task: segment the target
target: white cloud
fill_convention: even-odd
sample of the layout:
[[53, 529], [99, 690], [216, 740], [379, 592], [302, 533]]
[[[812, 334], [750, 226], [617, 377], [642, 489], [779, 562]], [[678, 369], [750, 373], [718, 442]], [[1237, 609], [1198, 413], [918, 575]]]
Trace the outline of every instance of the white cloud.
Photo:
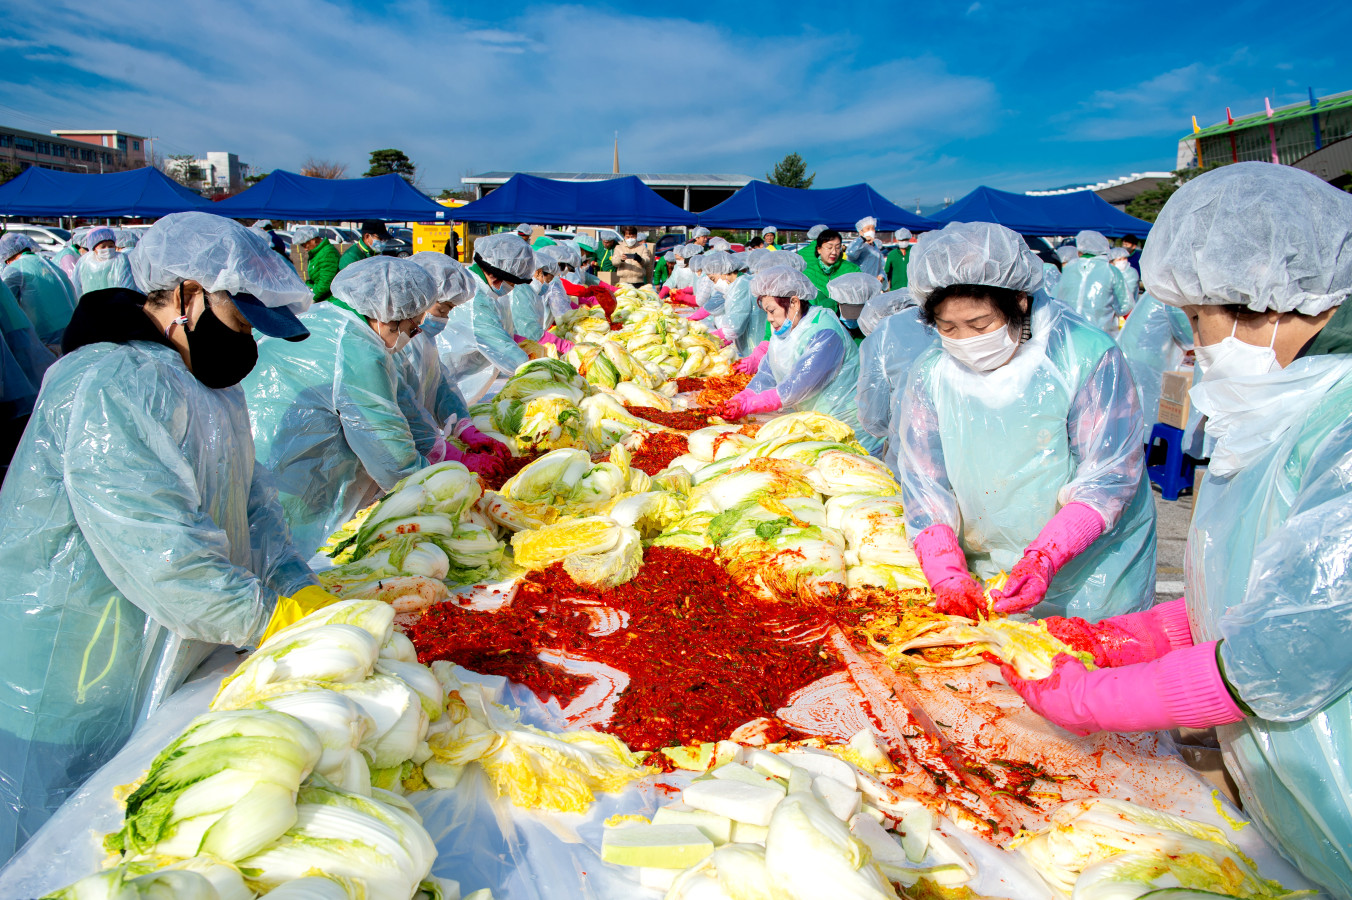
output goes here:
[[734, 21], [724, 28], [678, 19], [655, 20], [579, 6], [523, 8], [515, 18], [486, 22], [454, 17], [432, 2], [398, 6], [385, 15], [321, 0], [299, 0], [283, 5], [252, 0], [227, 5], [141, 0], [129, 16], [125, 5], [20, 1], [7, 17], [11, 31], [0, 49], [45, 73], [39, 79], [20, 62], [0, 72], [4, 103], [74, 127], [114, 127], [160, 137], [169, 153], [229, 149], [254, 165], [295, 169], [307, 155], [342, 160], [353, 174], [364, 171], [369, 150], [393, 146], [410, 153], [429, 188], [454, 184], [466, 169], [608, 170], [613, 132], [618, 130], [625, 171], [729, 171], [761, 176], [786, 152], [801, 151], [826, 185], [872, 179], [877, 159], [924, 160], [936, 145], [986, 132], [998, 111], [998, 96], [988, 79], [950, 73], [934, 58], [898, 58], [870, 65], [855, 61], [847, 35], [767, 37]]

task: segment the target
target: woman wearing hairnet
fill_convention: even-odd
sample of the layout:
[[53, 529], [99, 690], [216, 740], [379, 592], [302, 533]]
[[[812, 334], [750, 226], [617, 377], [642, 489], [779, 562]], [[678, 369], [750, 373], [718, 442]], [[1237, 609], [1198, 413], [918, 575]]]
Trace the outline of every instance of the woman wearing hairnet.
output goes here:
[[704, 248], [696, 243], [688, 243], [674, 248], [675, 262], [659, 293], [660, 299], [666, 299], [669, 294], [679, 291], [691, 290], [695, 282], [694, 271], [690, 268], [689, 261], [704, 252]]
[[872, 452], [882, 445], [859, 430], [855, 396], [859, 370], [858, 348], [832, 311], [810, 305], [817, 291], [804, 274], [790, 266], [773, 266], [752, 277], [750, 289], [765, 312], [772, 332], [768, 350], [748, 387], [722, 404], [720, 415], [731, 421], [753, 414], [783, 409], [822, 412], [854, 428], [861, 442]]
[[856, 265], [861, 272], [875, 280], [881, 289], [884, 281], [884, 268], [886, 257], [882, 242], [876, 235], [877, 219], [869, 215], [856, 223], [857, 235], [845, 250], [845, 258]]
[[[747, 279], [747, 289], [745, 294], [738, 292], [731, 298], [728, 313], [731, 325], [736, 334], [735, 340], [740, 358], [733, 366], [741, 374], [755, 374], [769, 349], [772, 335], [764, 307], [750, 289], [751, 279]], [[803, 273], [807, 261], [797, 253], [778, 256], [767, 250], [752, 251], [755, 255], [748, 263], [749, 272], [753, 276], [774, 266], [787, 267]]]
[[1195, 332], [1202, 377], [1192, 399], [1207, 415], [1216, 446], [1196, 504], [1185, 554], [1186, 597], [1140, 616], [1091, 626], [1072, 620], [1055, 624], [1057, 631], [1095, 654], [1096, 672], [1060, 656], [1050, 677], [1032, 682], [1005, 675], [1036, 711], [1075, 733], [1217, 726], [1226, 765], [1239, 787], [1246, 812], [1305, 874], [1342, 899], [1352, 893], [1352, 642], [1352, 315], [1352, 198], [1304, 171], [1263, 163], [1237, 163], [1199, 177], [1180, 188], [1162, 209], [1141, 259], [1143, 279], [1150, 293], [1187, 313]]
[[996, 611], [1080, 615], [1094, 620], [1147, 607], [1153, 596], [1155, 573], [1155, 510], [1144, 467], [1142, 416], [1127, 364], [1111, 338], [1054, 303], [1032, 297], [1041, 282], [1041, 263], [1017, 233], [995, 224], [966, 222], [930, 234], [914, 249], [909, 268], [910, 289], [943, 345], [924, 353], [911, 369], [904, 399], [905, 433], [899, 461], [908, 531], [942, 612], [976, 618], [986, 611], [984, 592], [968, 573], [969, 564], [982, 579], [1009, 572], [1007, 585], [994, 594]]
[[1139, 286], [1140, 278], [1136, 269], [1132, 267], [1129, 261], [1130, 253], [1125, 247], [1114, 247], [1109, 250], [1107, 257], [1110, 264], [1123, 277], [1123, 294], [1124, 306], [1122, 315], [1129, 315], [1135, 307], [1139, 294]]
[[846, 310], [841, 310], [842, 305], [846, 307], [859, 307], [858, 313], [869, 299], [881, 293], [881, 283], [871, 275], [863, 272], [845, 273], [827, 283], [827, 291], [832, 301], [836, 304], [837, 314], [848, 330], [857, 331], [857, 313], [852, 313], [846, 318]]
[[495, 380], [509, 376], [530, 358], [516, 342], [511, 297], [513, 286], [529, 283], [537, 267], [534, 252], [516, 233], [502, 233], [479, 238], [474, 245], [474, 263], [469, 270], [478, 284], [473, 299], [452, 310], [447, 329], [438, 337], [438, 351], [454, 376], [464, 399], [471, 404], [477, 403], [488, 394]]
[[558, 245], [550, 245], [534, 251], [535, 268], [531, 280], [513, 287], [510, 295], [512, 316], [516, 336], [532, 341], [540, 341], [547, 327], [549, 316], [543, 293], [546, 288], [559, 274], [560, 269], [558, 251]]
[[738, 279], [736, 262], [731, 253], [721, 250], [712, 250], [702, 255], [703, 262], [702, 271], [695, 284], [696, 311], [687, 318], [692, 321], [699, 321], [712, 317], [715, 327], [714, 336], [730, 344], [733, 339], [726, 330], [731, 324], [727, 316], [727, 298], [731, 294]]
[[429, 464], [417, 450], [410, 425], [400, 406], [398, 369], [394, 358], [416, 334], [419, 322], [436, 297], [436, 283], [419, 265], [407, 259], [371, 255], [342, 269], [331, 284], [332, 298], [314, 306], [300, 318], [312, 335], [303, 345], [268, 339], [259, 344], [259, 364], [244, 382], [258, 461], [274, 474], [280, 501], [298, 548], [312, 554], [340, 526], [399, 481]]
[[1125, 281], [1119, 271], [1110, 264], [1107, 258], [1110, 248], [1107, 238], [1095, 231], [1085, 230], [1076, 235], [1076, 256], [1070, 262], [1063, 262], [1061, 279], [1056, 289], [1056, 299], [1108, 334], [1115, 335], [1117, 331], [1117, 319], [1129, 310]]
[[0, 240], [0, 262], [5, 264], [0, 278], [30, 321], [43, 343], [54, 352], [59, 352], [63, 332], [75, 308], [76, 295], [70, 281], [60, 267], [40, 255], [37, 246], [28, 236], [20, 234], [6, 234]]
[[1145, 422], [1149, 427], [1157, 421], [1163, 374], [1178, 369], [1183, 362], [1187, 351], [1194, 348], [1192, 328], [1185, 314], [1177, 307], [1164, 304], [1146, 292], [1116, 338], [1117, 342], [1127, 360], [1137, 387]]
[[0, 562], [4, 592], [0, 602], [0, 857], [8, 858], [86, 777], [115, 754], [131, 733], [217, 645], [257, 646], [284, 594], [312, 609], [329, 601], [294, 546], [265, 472], [255, 459], [244, 394], [236, 385], [254, 366], [257, 350], [251, 328], [287, 341], [307, 336], [295, 313], [310, 304], [310, 293], [284, 259], [261, 250], [242, 225], [213, 214], [191, 212], [165, 216], [129, 255], [143, 293], [114, 288], [84, 295], [64, 336], [66, 355], [52, 366], [0, 497]]
[[129, 262], [129, 254], [119, 253], [116, 248], [116, 235], [112, 228], [100, 227], [92, 230], [83, 237], [84, 245], [88, 251], [79, 258], [71, 278], [76, 299], [87, 293], [108, 288], [119, 287], [133, 290], [137, 289]]
[[860, 427], [883, 444], [882, 457], [893, 472], [899, 474], [898, 461], [900, 439], [905, 423], [898, 415], [901, 409], [906, 377], [915, 361], [939, 340], [932, 329], [926, 324], [909, 290], [903, 289], [874, 295], [867, 301], [859, 319], [860, 328], [866, 336], [860, 346], [860, 367], [856, 399]]

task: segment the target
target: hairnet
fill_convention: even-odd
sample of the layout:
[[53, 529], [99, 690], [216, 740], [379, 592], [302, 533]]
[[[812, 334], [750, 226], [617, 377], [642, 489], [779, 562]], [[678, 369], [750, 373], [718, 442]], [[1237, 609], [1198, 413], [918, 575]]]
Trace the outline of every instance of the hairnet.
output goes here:
[[731, 245], [727, 240], [720, 237], [714, 237], [710, 239], [709, 244], [710, 249], [728, 251], [731, 249]]
[[143, 234], [137, 246], [127, 253], [134, 280], [143, 293], [171, 289], [188, 279], [199, 283], [209, 292], [224, 291], [234, 294], [250, 294], [268, 308], [288, 307], [292, 313], [303, 313], [313, 301], [312, 292], [299, 277], [290, 262], [259, 242], [257, 233], [230, 219], [206, 212], [191, 211], [164, 216]]
[[1159, 215], [1141, 257], [1142, 278], [1150, 293], [1169, 305], [1212, 304], [1241, 304], [1254, 311], [1296, 312], [1314, 316], [1342, 303], [1352, 291], [1352, 196], [1299, 169], [1265, 163], [1242, 163], [1226, 166], [1186, 183], [1169, 200]]
[[609, 240], [618, 242], [621, 238], [619, 233], [611, 229], [602, 229], [598, 230], [598, 238], [603, 241]]
[[1072, 262], [1079, 257], [1079, 250], [1074, 244], [1064, 244], [1056, 249], [1056, 254], [1062, 265]]
[[597, 240], [593, 236], [585, 234], [579, 234], [574, 238], [574, 243], [583, 251], [594, 254], [597, 248]]
[[646, 241], [649, 233], [645, 231], [638, 231], [636, 235], [637, 240], [641, 243]]
[[806, 271], [807, 259], [797, 253], [787, 253], [783, 251], [772, 251], [766, 250], [767, 257], [762, 263], [762, 268], [773, 266], [789, 267], [801, 272]]
[[36, 245], [28, 235], [19, 233], [6, 233], [0, 240], [0, 264], [4, 263], [10, 258], [26, 250], [37, 251]]
[[924, 304], [935, 290], [955, 284], [966, 284], [999, 287], [1032, 293], [1042, 282], [1042, 262], [1029, 250], [1021, 235], [1007, 228], [991, 222], [951, 223], [918, 244], [912, 251], [908, 266], [908, 280], [911, 291], [919, 304]]
[[881, 292], [881, 286], [876, 277], [860, 272], [851, 272], [839, 276], [829, 281], [827, 287], [829, 296], [839, 304], [863, 305], [872, 297]]
[[558, 275], [560, 271], [560, 260], [557, 246], [547, 246], [535, 252], [536, 269], [550, 275]]
[[303, 244], [320, 236], [319, 230], [316, 226], [308, 225], [302, 225], [295, 228], [291, 233], [293, 244]]
[[858, 319], [858, 326], [866, 336], [876, 329], [883, 319], [916, 305], [909, 289], [904, 287], [896, 290], [875, 294], [866, 301]]
[[1113, 247], [1108, 251], [1107, 255], [1108, 261], [1114, 261], [1120, 259], [1125, 259], [1130, 257], [1130, 251], [1122, 247]]
[[474, 243], [474, 254], [492, 267], [502, 271], [524, 282], [530, 280], [536, 267], [533, 252], [527, 243], [515, 231], [484, 236]]
[[354, 263], [339, 272], [332, 282], [331, 288], [333, 295], [351, 306], [356, 312], [381, 322], [395, 322], [420, 316], [436, 301], [437, 286], [432, 277], [418, 264], [406, 259], [383, 256], [372, 256]]
[[777, 228], [774, 226], [767, 226], [763, 228], [761, 233], [762, 235], [773, 234], [777, 235]]
[[702, 255], [702, 273], [709, 276], [730, 274], [735, 271], [734, 261], [731, 254], [722, 250], [714, 250]]
[[689, 266], [692, 272], [699, 273], [703, 271], [703, 253], [692, 258], [688, 262]]
[[534, 228], [532, 225], [525, 223], [521, 223], [516, 227], [515, 232], [520, 235], [524, 236], [528, 236], [533, 233]]
[[84, 241], [83, 246], [87, 249], [92, 250], [100, 243], [104, 241], [116, 241], [116, 236], [114, 232], [111, 228], [105, 226], [95, 228], [88, 232], [84, 237]]
[[855, 228], [856, 232], [862, 232], [866, 230], [872, 229], [876, 231], [877, 221], [875, 217], [869, 216], [863, 218], [857, 222]]
[[408, 259], [423, 269], [432, 279], [434, 288], [433, 295], [433, 303], [449, 303], [456, 306], [471, 299], [477, 290], [478, 282], [465, 266], [444, 253], [433, 251], [421, 251], [411, 255]]
[[677, 247], [677, 253], [685, 259], [689, 260], [703, 253], [704, 249], [701, 245], [693, 243], [688, 243]]
[[895, 231], [893, 236], [895, 241], [899, 242], [904, 241], [909, 241], [913, 236], [909, 229], [904, 228], [900, 228]]
[[570, 241], [562, 241], [554, 246], [554, 257], [559, 263], [570, 266], [575, 269], [580, 268], [582, 262], [580, 250]]
[[752, 277], [750, 286], [751, 294], [757, 298], [767, 296], [785, 297], [796, 296], [805, 301], [810, 301], [816, 298], [817, 290], [811, 281], [802, 273], [788, 266], [777, 266], [765, 269]]
[[707, 228], [702, 226], [696, 226], [690, 233], [690, 238], [697, 238], [703, 236], [707, 236], [711, 235], [711, 231]]
[[126, 250], [136, 246], [139, 242], [139, 235], [134, 231], [126, 229], [119, 229], [116, 233], [116, 248]]
[[738, 251], [731, 254], [733, 261], [734, 270], [743, 272], [748, 271], [748, 263], [749, 251]]
[[1105, 256], [1108, 252], [1110, 245], [1108, 239], [1099, 232], [1091, 230], [1082, 230], [1076, 235], [1075, 242], [1080, 253], [1097, 256]]
[[808, 241], [815, 241], [817, 237], [820, 233], [828, 228], [828, 226], [824, 224], [817, 224], [808, 229], [806, 236]]
[[670, 263], [674, 263], [676, 258], [676, 254], [674, 250], [668, 250], [662, 257], [665, 262]]
[[762, 248], [759, 248], [748, 251], [746, 255], [748, 271], [754, 274], [764, 268], [769, 268], [773, 263], [773, 258], [779, 254]]

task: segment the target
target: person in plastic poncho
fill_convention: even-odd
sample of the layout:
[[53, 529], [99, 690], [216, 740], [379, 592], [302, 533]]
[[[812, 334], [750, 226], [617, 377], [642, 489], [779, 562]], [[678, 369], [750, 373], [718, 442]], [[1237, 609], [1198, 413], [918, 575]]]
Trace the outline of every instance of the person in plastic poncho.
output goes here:
[[217, 645], [256, 646], [284, 594], [313, 595], [329, 602], [292, 542], [267, 474], [255, 459], [244, 394], [237, 384], [255, 363], [257, 349], [250, 327], [280, 339], [301, 340], [307, 335], [295, 313], [310, 304], [310, 294], [286, 260], [261, 250], [242, 225], [213, 214], [190, 212], [167, 216], [146, 232], [130, 259], [143, 293], [117, 287], [84, 295], [64, 336], [66, 355], [52, 366], [0, 497], [0, 760], [0, 854], [6, 860], [92, 772], [112, 757], [136, 728]]
[[[733, 342], [735, 335], [729, 333], [733, 327], [728, 311], [729, 299], [736, 289], [749, 297], [749, 279], [739, 278], [737, 270], [738, 264], [732, 253], [721, 250], [713, 250], [700, 256], [703, 261], [701, 274], [696, 282], [695, 295], [698, 309], [687, 318], [691, 321], [712, 320], [715, 328], [711, 335], [727, 344]], [[741, 288], [737, 288], [738, 283], [743, 283]]]
[[87, 252], [80, 257], [71, 279], [76, 299], [89, 292], [115, 287], [120, 287], [132, 290], [137, 289], [131, 268], [128, 254], [119, 253], [116, 248], [116, 236], [112, 228], [100, 227], [87, 232], [83, 238]]
[[1178, 369], [1183, 362], [1187, 351], [1193, 349], [1194, 341], [1191, 326], [1185, 314], [1180, 309], [1162, 303], [1150, 294], [1145, 293], [1117, 337], [1117, 342], [1128, 362], [1137, 387], [1145, 423], [1150, 427], [1157, 421], [1163, 374]]
[[1185, 597], [1141, 615], [1092, 625], [1069, 620], [1054, 629], [1094, 653], [1097, 671], [1059, 656], [1051, 676], [1036, 682], [1005, 676], [1036, 711], [1075, 733], [1217, 727], [1226, 766], [1238, 785], [1245, 811], [1302, 872], [1342, 900], [1352, 897], [1352, 529], [1352, 241], [1352, 197], [1297, 169], [1263, 163], [1238, 163], [1199, 177], [1180, 188], [1162, 209], [1141, 258], [1143, 281], [1151, 294], [1185, 311], [1194, 325], [1202, 380], [1191, 392], [1217, 442], [1196, 503], [1185, 553]]
[[1117, 330], [1117, 319], [1129, 310], [1125, 282], [1120, 271], [1108, 262], [1109, 244], [1107, 238], [1098, 232], [1086, 230], [1076, 235], [1077, 258], [1063, 265], [1062, 276], [1055, 293], [1056, 299], [1108, 334], [1115, 335]]
[[548, 312], [542, 295], [548, 284], [558, 276], [560, 270], [559, 257], [554, 253], [558, 248], [557, 244], [535, 250], [535, 267], [531, 280], [513, 287], [510, 295], [512, 316], [516, 337], [538, 342], [542, 338], [548, 323]]
[[859, 270], [877, 281], [880, 287], [884, 284], [884, 269], [886, 261], [886, 253], [882, 242], [876, 235], [877, 222], [876, 218], [869, 216], [856, 223], [857, 235], [845, 250], [845, 258], [859, 267]]
[[1139, 296], [1140, 279], [1137, 270], [1130, 265], [1129, 260], [1130, 252], [1122, 247], [1114, 247], [1109, 250], [1107, 257], [1110, 263], [1122, 276], [1124, 288], [1124, 304], [1123, 315], [1129, 315], [1135, 307]]
[[59, 352], [63, 332], [74, 310], [76, 295], [70, 281], [58, 265], [42, 257], [33, 241], [25, 235], [7, 234], [0, 238], [0, 262], [5, 263], [0, 278], [30, 321], [42, 342], [54, 352]]
[[400, 383], [395, 357], [417, 333], [419, 322], [436, 297], [434, 280], [417, 264], [407, 259], [378, 256], [358, 261], [341, 270], [332, 283], [333, 298], [313, 307], [300, 318], [312, 335], [303, 345], [268, 338], [259, 344], [259, 364], [244, 381], [258, 462], [273, 472], [279, 497], [297, 546], [307, 554], [315, 552], [334, 531], [402, 479], [429, 464], [416, 448], [411, 428], [400, 404]]
[[862, 444], [873, 453], [882, 445], [859, 430], [855, 395], [859, 369], [858, 349], [833, 312], [810, 304], [817, 291], [804, 274], [789, 266], [771, 266], [751, 278], [750, 290], [765, 311], [772, 333], [769, 348], [749, 386], [721, 405], [719, 414], [729, 420], [782, 409], [819, 412], [833, 417], [854, 429]]
[[446, 329], [437, 338], [438, 352], [452, 374], [464, 399], [472, 405], [487, 396], [496, 379], [508, 377], [529, 359], [527, 353], [516, 343], [511, 298], [513, 286], [529, 283], [537, 267], [534, 253], [516, 233], [501, 233], [480, 238], [473, 244], [474, 263], [469, 270], [477, 282], [474, 298], [452, 309]]
[[[410, 425], [418, 451], [433, 463], [448, 460], [462, 462], [473, 471], [491, 471], [495, 466], [493, 460], [482, 457], [486, 453], [501, 460], [511, 455], [506, 447], [478, 431], [472, 424], [466, 403], [459, 393], [437, 350], [436, 339], [446, 327], [451, 310], [472, 298], [476, 283], [466, 267], [441, 252], [423, 251], [408, 257], [434, 280], [433, 303], [424, 315], [419, 330], [407, 344], [394, 355], [399, 381], [399, 405]], [[468, 446], [468, 453], [443, 439], [450, 433]]]
[[[832, 301], [836, 304], [838, 316], [857, 342], [862, 341], [862, 335], [859, 331], [857, 317], [868, 300], [882, 292], [880, 282], [870, 274], [861, 272], [843, 274], [827, 283], [827, 291]], [[861, 307], [857, 313], [841, 307]]]
[[938, 339], [932, 328], [926, 324], [909, 290], [903, 288], [873, 296], [867, 301], [859, 319], [860, 330], [866, 335], [860, 347], [860, 368], [857, 392], [858, 418], [862, 429], [883, 443], [881, 457], [895, 474], [899, 475], [898, 460], [900, 436], [904, 431], [904, 421], [900, 418], [906, 378], [912, 366], [922, 353], [937, 344]]
[[929, 234], [915, 247], [909, 267], [910, 288], [943, 345], [924, 353], [911, 369], [904, 400], [906, 428], [900, 460], [907, 529], [941, 611], [974, 618], [986, 611], [984, 592], [968, 572], [969, 563], [981, 579], [1008, 572], [1008, 583], [994, 594], [996, 612], [1080, 615], [1094, 620], [1147, 607], [1153, 596], [1156, 554], [1155, 509], [1144, 467], [1142, 414], [1126, 361], [1111, 339], [1059, 305], [1034, 294], [1041, 281], [1041, 263], [1017, 233], [995, 224], [966, 222]]
[[5, 473], [26, 426], [47, 369], [56, 361], [56, 354], [40, 341], [32, 325], [7, 287], [0, 280], [0, 480]]
[[[758, 298], [750, 290], [749, 278], [745, 295], [739, 292], [728, 300], [731, 304], [729, 312], [730, 323], [736, 332], [740, 359], [733, 365], [740, 374], [755, 374], [769, 349], [772, 334], [765, 310]], [[748, 261], [748, 270], [753, 276], [774, 266], [793, 268], [801, 273], [807, 265], [805, 258], [795, 253], [777, 255], [765, 250], [756, 250]]]

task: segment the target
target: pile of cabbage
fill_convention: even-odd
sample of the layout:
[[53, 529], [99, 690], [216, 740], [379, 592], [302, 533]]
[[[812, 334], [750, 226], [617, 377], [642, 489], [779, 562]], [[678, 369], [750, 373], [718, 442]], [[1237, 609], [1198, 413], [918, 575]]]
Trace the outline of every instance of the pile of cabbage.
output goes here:
[[[846, 897], [896, 900], [895, 883], [910, 888], [924, 879], [940, 887], [962, 886], [978, 873], [973, 859], [952, 835], [952, 825], [937, 819], [927, 807], [888, 788], [876, 775], [895, 771], [871, 732], [865, 730], [844, 745], [827, 750], [800, 745], [779, 745], [755, 750], [720, 741], [704, 774], [683, 790], [679, 801], [659, 809], [650, 821], [639, 817], [619, 817], [607, 823], [601, 857], [615, 864], [636, 867], [641, 885], [667, 891], [667, 898], [795, 898]], [[675, 756], [677, 764], [691, 769], [703, 767]]]
[[450, 596], [448, 587], [488, 581], [498, 576], [504, 560], [505, 548], [495, 525], [477, 510], [482, 491], [478, 477], [458, 462], [444, 462], [426, 468], [401, 481], [392, 492], [345, 527], [325, 546], [340, 565], [317, 575], [327, 591], [346, 599], [377, 599], [390, 603], [398, 612], [416, 612]]
[[689, 435], [690, 452], [672, 463], [690, 474], [693, 483], [683, 516], [664, 530], [654, 543], [696, 551], [715, 550], [723, 566], [750, 591], [767, 599], [811, 601], [835, 596], [846, 589], [872, 586], [895, 590], [929, 589], [905, 532], [899, 486], [885, 465], [869, 456], [848, 426], [821, 413], [802, 412], [776, 417], [751, 438], [731, 426], [712, 426]]
[[537, 451], [573, 447], [592, 453], [603, 452], [635, 431], [645, 432], [669, 430], [635, 416], [626, 410], [625, 403], [672, 409], [670, 396], [675, 394], [674, 382], [665, 388], [665, 395], [629, 381], [618, 387], [598, 386], [584, 379], [570, 362], [558, 359], [537, 359], [522, 365], [492, 400], [476, 405], [470, 409], [476, 429], [506, 445], [516, 457]]
[[[580, 346], [612, 344], [660, 381], [682, 377], [727, 376], [736, 360], [735, 347], [724, 347], [703, 323], [689, 321], [679, 316], [650, 289], [637, 289], [623, 286], [616, 289], [616, 309], [609, 321], [600, 308], [583, 306], [566, 314], [551, 330]], [[644, 383], [628, 373], [609, 350], [604, 357], [619, 371], [617, 381], [630, 380]], [[589, 364], [595, 355], [583, 350], [583, 357]], [[606, 372], [603, 378], [610, 378], [609, 366], [603, 361], [600, 365]], [[618, 330], [611, 330], [610, 320], [622, 324]]]
[[607, 461], [597, 463], [583, 450], [558, 449], [541, 456], [504, 483], [501, 490], [486, 492], [479, 504], [484, 516], [512, 534], [511, 543], [515, 566], [538, 571], [560, 560], [569, 576], [579, 583], [604, 589], [630, 581], [641, 567], [644, 542], [649, 541], [684, 511], [690, 478], [682, 472], [652, 478], [630, 464], [630, 453], [622, 443], [613, 446]]

